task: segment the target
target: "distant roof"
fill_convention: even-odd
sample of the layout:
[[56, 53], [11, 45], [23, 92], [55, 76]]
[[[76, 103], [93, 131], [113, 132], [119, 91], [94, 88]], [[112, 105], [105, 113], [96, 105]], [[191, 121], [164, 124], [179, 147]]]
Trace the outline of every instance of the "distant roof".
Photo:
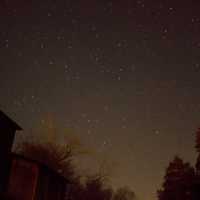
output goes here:
[[18, 125], [18, 124], [8, 117], [5, 113], [0, 110], [0, 125], [1, 123], [6, 124], [12, 127], [16, 130], [20, 130], [19, 131], [23, 129]]

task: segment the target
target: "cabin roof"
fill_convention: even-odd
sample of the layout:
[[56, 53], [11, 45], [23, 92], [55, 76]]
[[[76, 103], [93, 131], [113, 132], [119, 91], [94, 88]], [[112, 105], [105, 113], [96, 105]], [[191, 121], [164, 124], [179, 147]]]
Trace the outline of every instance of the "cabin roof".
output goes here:
[[3, 123], [1, 124], [6, 124], [14, 128], [14, 129], [19, 131], [23, 129], [15, 122], [7, 116], [4, 112], [0, 110], [0, 124]]

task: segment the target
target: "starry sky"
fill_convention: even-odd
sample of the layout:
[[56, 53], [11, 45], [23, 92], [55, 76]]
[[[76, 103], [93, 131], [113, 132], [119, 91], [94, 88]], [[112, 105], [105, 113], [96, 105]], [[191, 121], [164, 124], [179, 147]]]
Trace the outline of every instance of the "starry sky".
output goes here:
[[[100, 152], [99, 156], [105, 157], [116, 163], [115, 172], [111, 179], [114, 186], [129, 185], [135, 192], [140, 200], [152, 200], [156, 198], [156, 191], [160, 186], [168, 163], [176, 154], [193, 163], [196, 157], [194, 149], [195, 130], [200, 126], [200, 8], [200, 2], [196, 0], [185, 1], [167, 0], [156, 0], [152, 1], [142, 0], [50, 0], [42, 1], [20, 0], [16, 1], [8, 0], [0, 0], [0, 89], [1, 93], [0, 108], [16, 120], [23, 128], [25, 133], [31, 138], [31, 130], [46, 120], [46, 116], [50, 113], [60, 127], [73, 129], [84, 143]], [[83, 164], [89, 168], [93, 167], [92, 161]]]

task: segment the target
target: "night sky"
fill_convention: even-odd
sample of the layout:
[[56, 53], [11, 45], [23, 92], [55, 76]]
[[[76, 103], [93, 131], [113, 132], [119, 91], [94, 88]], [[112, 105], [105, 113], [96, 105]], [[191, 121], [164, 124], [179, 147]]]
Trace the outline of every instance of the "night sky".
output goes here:
[[[175, 154], [179, 155], [186, 161], [194, 162], [196, 157], [194, 149], [195, 131], [200, 125], [200, 2], [196, 0], [183, 1], [167, 0], [73, 0], [51, 0], [41, 1], [19, 0], [1, 0], [0, 11], [0, 108], [18, 122], [23, 128], [26, 135], [31, 138], [32, 129], [45, 122], [50, 114], [62, 131], [57, 135], [62, 138], [65, 128], [71, 128], [80, 138], [82, 142], [96, 150], [100, 159], [104, 157], [117, 164], [113, 168], [115, 172], [111, 179], [114, 187], [126, 185], [130, 186], [141, 200], [153, 200], [156, 196], [156, 191], [160, 186], [168, 163]], [[92, 160], [82, 165], [93, 168]]]

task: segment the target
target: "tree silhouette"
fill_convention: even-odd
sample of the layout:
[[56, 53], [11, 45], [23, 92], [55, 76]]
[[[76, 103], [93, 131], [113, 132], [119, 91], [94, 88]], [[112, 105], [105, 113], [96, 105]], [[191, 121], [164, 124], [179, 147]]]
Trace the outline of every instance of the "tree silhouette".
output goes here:
[[84, 199], [85, 193], [85, 188], [83, 184], [83, 182], [82, 184], [79, 178], [78, 179], [74, 179], [72, 183], [68, 185], [68, 191], [66, 193], [67, 196], [66, 197], [67, 200], [84, 200], [85, 198]]
[[161, 200], [188, 200], [192, 199], [193, 190], [193, 186], [195, 178], [195, 172], [193, 167], [191, 167], [189, 163], [184, 163], [182, 159], [177, 156], [176, 156], [172, 162], [170, 162], [168, 167], [166, 170], [166, 174], [164, 178], [164, 181], [162, 189], [158, 191], [158, 199]]
[[196, 139], [195, 143], [196, 141], [195, 146], [197, 154], [198, 153], [197, 157], [196, 166], [195, 165], [196, 169], [197, 175], [198, 176], [200, 177], [200, 128], [199, 128], [196, 133]]
[[128, 187], [122, 187], [118, 188], [113, 197], [113, 200], [134, 200], [135, 198], [135, 193]]
[[26, 157], [44, 164], [50, 168], [61, 174], [61, 175], [65, 177], [69, 180], [69, 179], [73, 179], [75, 174], [74, 169], [74, 167], [72, 163], [73, 157], [73, 151], [69, 145], [57, 145], [52, 143], [48, 143], [44, 144], [34, 143], [24, 142], [18, 150], [18, 152]]
[[199, 200], [200, 198], [200, 129], [199, 127], [196, 133], [196, 139], [195, 144], [196, 152], [198, 153], [195, 167], [196, 169], [196, 175], [193, 187], [193, 200]]
[[196, 133], [196, 137], [195, 146], [197, 153], [200, 153], [200, 129], [199, 127]]
[[[50, 168], [61, 174], [63, 176], [67, 178], [68, 180], [73, 181], [76, 175], [75, 171], [75, 167], [73, 164], [74, 159], [78, 156], [88, 154], [88, 150], [84, 147], [78, 138], [71, 135], [72, 130], [66, 129], [64, 133], [57, 127], [54, 119], [50, 114], [42, 125], [42, 127], [36, 128], [33, 130], [31, 140], [27, 138], [22, 138], [22, 142], [19, 143], [15, 148], [15, 152], [33, 160], [37, 161], [44, 164]], [[59, 134], [57, 133], [68, 134], [68, 137], [63, 138], [62, 143], [57, 136]]]
[[77, 156], [90, 154], [92, 152], [81, 144], [78, 138], [65, 138], [64, 142], [61, 143], [56, 137], [59, 130], [55, 127], [55, 123], [49, 118], [44, 125], [41, 130], [37, 131], [38, 140], [36, 136], [35, 140], [28, 141], [25, 138], [25, 142], [21, 142], [15, 149], [16, 152], [28, 158], [42, 163], [59, 173], [66, 178], [69, 182], [66, 193], [66, 199], [71, 200], [130, 200], [134, 199], [135, 195], [131, 190], [126, 187], [121, 188], [117, 190], [115, 195], [111, 187], [107, 185], [111, 174], [113, 171], [113, 164], [110, 160], [104, 159], [98, 164], [99, 168], [95, 174], [91, 174], [87, 172], [84, 172], [79, 176], [73, 161], [78, 158]]
[[84, 196], [85, 194], [85, 200], [111, 200], [112, 196], [112, 189], [110, 187], [106, 187], [104, 182], [102, 178], [97, 175], [98, 176], [93, 175], [95, 176], [89, 177], [87, 178], [85, 186], [85, 191]]
[[158, 191], [158, 199], [161, 200], [180, 200], [178, 199], [185, 200], [199, 200], [200, 198], [200, 127], [196, 132], [195, 144], [195, 148], [197, 153], [197, 158], [195, 166], [195, 168], [191, 167], [189, 163], [184, 163], [180, 158], [176, 156], [172, 162], [171, 162], [166, 170], [166, 174], [164, 178], [164, 182], [162, 187], [163, 188]]

